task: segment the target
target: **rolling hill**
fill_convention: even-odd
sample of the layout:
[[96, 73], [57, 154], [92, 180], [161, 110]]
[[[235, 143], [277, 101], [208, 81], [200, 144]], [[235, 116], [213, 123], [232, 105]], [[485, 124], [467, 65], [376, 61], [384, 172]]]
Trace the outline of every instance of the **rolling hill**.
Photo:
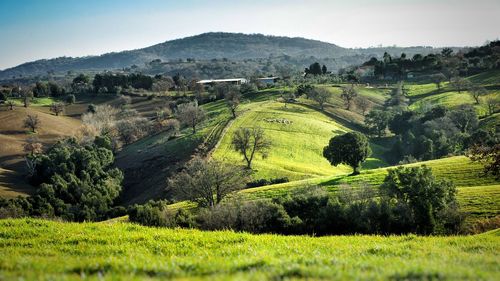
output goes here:
[[256, 235], [226, 231], [211, 232], [185, 229], [168, 229], [144, 227], [128, 223], [73, 223], [28, 219], [0, 220], [0, 278], [7, 280], [78, 280], [82, 279], [101, 280], [290, 280], [499, 280], [498, 253], [500, 249], [499, 230], [472, 236], [420, 237], [415, 235], [395, 236], [369, 236], [365, 235], [320, 237], [268, 235]]
[[[346, 49], [333, 44], [310, 39], [269, 36], [258, 34], [224, 33], [206, 33], [194, 36], [169, 41], [141, 49], [110, 53], [98, 56], [76, 57], [62, 57], [51, 59], [44, 59], [25, 63], [18, 66], [0, 71], [0, 81], [15, 78], [24, 78], [45, 75], [49, 72], [57, 74], [64, 74], [68, 71], [78, 72], [112, 70], [121, 69], [135, 65], [141, 69], [148, 63], [158, 59], [165, 62], [161, 64], [175, 64], [174, 69], [182, 73], [183, 68], [189, 67], [183, 61], [179, 63], [178, 59], [185, 60], [189, 58], [208, 61], [203, 65], [204, 69], [213, 67], [212, 59], [228, 59], [232, 61], [228, 66], [236, 61], [240, 62], [253, 59], [264, 59], [256, 64], [260, 67], [265, 67], [270, 57], [282, 57], [285, 64], [294, 66], [301, 70], [313, 62], [312, 58], [326, 58], [330, 59], [327, 63], [331, 71], [350, 64], [358, 64], [373, 56], [380, 56], [386, 51], [397, 56], [404, 52], [408, 55], [419, 53], [425, 54], [441, 50], [428, 47], [410, 47], [406, 48], [386, 47], [363, 49]], [[166, 68], [160, 68], [160, 70], [164, 72]], [[214, 78], [209, 76], [199, 78]], [[149, 70], [145, 72], [155, 72]]]

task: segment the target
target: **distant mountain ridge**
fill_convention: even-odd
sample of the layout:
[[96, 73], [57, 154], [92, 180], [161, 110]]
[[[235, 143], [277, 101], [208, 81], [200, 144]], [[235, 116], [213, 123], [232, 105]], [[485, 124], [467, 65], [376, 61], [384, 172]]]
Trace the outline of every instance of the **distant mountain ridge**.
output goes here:
[[60, 73], [70, 71], [99, 71], [120, 69], [134, 65], [142, 66], [156, 59], [168, 61], [191, 58], [199, 60], [221, 59], [226, 58], [230, 60], [240, 60], [266, 58], [272, 56], [285, 56], [295, 58], [308, 58], [308, 57], [333, 59], [360, 56], [380, 56], [385, 50], [392, 54], [404, 52], [408, 55], [416, 53], [428, 53], [439, 50], [428, 47], [415, 47], [405, 48], [391, 47], [383, 48], [351, 49], [345, 48], [326, 42], [296, 37], [269, 36], [260, 34], [251, 34], [213, 32], [169, 41], [140, 49], [103, 54], [98, 56], [76, 57], [62, 57], [51, 59], [44, 59], [26, 63], [0, 71], [0, 80], [41, 75], [45, 75], [49, 72]]

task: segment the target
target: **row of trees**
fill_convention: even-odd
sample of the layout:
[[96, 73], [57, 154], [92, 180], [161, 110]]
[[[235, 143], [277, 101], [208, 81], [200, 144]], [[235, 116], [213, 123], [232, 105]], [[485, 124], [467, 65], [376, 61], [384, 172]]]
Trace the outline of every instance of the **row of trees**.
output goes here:
[[[169, 189], [182, 198], [196, 201], [202, 209], [194, 213], [186, 210], [170, 211], [163, 202], [152, 202], [141, 206], [137, 205], [128, 210], [131, 221], [148, 225], [174, 227], [193, 227], [209, 230], [230, 229], [255, 233], [307, 234], [322, 235], [363, 233], [370, 234], [397, 234], [406, 233], [435, 234], [456, 233], [460, 231], [464, 216], [458, 212], [458, 207], [455, 195], [457, 191], [451, 182], [435, 179], [430, 168], [424, 167], [401, 168], [390, 170], [378, 192], [371, 187], [357, 188], [342, 185], [334, 196], [318, 188], [308, 188], [271, 200], [247, 201], [234, 196], [229, 199], [221, 198], [220, 193], [241, 188], [241, 179], [246, 176], [220, 163], [195, 159], [182, 174], [169, 181]], [[211, 190], [200, 191], [190, 189], [196, 186], [212, 186]]]

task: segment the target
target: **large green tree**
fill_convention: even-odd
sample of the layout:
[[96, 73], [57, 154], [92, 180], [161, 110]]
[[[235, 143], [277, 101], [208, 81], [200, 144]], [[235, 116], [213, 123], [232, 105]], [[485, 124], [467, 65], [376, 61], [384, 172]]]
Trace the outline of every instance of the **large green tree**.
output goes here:
[[332, 165], [336, 166], [340, 164], [345, 164], [351, 166], [353, 169], [353, 175], [358, 174], [362, 162], [364, 162], [371, 152], [367, 137], [358, 132], [349, 132], [342, 135], [336, 136], [330, 139], [329, 144], [323, 149], [323, 155]]
[[403, 204], [409, 207], [411, 211], [410, 215], [416, 232], [422, 234], [430, 234], [435, 232], [438, 225], [446, 222], [446, 218], [440, 217], [444, 210], [457, 209], [455, 194], [456, 196], [456, 189], [451, 181], [441, 180], [437, 180], [433, 175], [431, 169], [424, 165], [420, 167], [400, 167], [396, 169], [391, 169], [385, 179], [381, 187], [382, 192], [390, 198], [397, 201], [398, 204]]
[[112, 168], [114, 157], [112, 151], [105, 147], [101, 146], [102, 141], [83, 146], [79, 144], [73, 139], [59, 141], [45, 153], [32, 156], [34, 167], [33, 175], [31, 180], [34, 185], [38, 186], [36, 194], [30, 200], [33, 206], [32, 215], [39, 216], [55, 216], [70, 220], [82, 221], [87, 220], [98, 220], [104, 218], [121, 191], [121, 184], [123, 177], [122, 172], [116, 168]]

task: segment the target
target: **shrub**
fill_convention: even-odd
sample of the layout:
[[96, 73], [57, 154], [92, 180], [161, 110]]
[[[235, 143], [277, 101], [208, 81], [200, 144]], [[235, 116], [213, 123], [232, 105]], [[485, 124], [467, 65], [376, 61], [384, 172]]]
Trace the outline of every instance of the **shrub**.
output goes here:
[[260, 179], [252, 181], [247, 183], [246, 186], [248, 188], [263, 186], [277, 184], [289, 182], [289, 180], [287, 177], [284, 177], [280, 178], [275, 178], [267, 180], [268, 179]]

